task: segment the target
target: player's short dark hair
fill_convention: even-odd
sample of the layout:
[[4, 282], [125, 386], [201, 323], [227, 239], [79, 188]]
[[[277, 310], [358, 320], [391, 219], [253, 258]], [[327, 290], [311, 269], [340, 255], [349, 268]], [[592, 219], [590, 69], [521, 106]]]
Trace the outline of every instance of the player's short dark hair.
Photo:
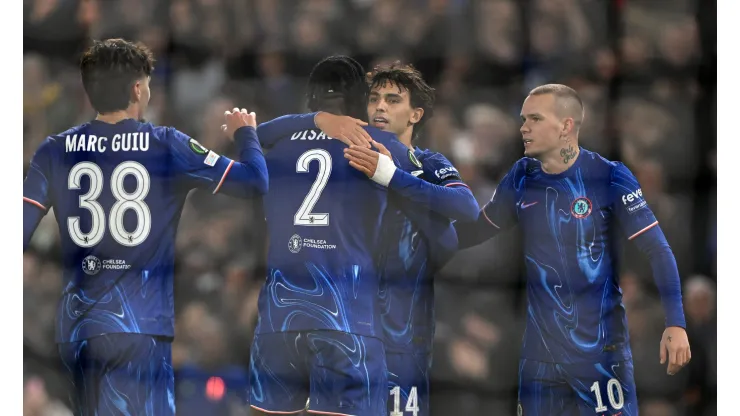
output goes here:
[[435, 90], [427, 84], [420, 72], [410, 64], [403, 65], [399, 60], [389, 65], [378, 65], [369, 73], [365, 76], [371, 89], [377, 86], [383, 87], [390, 83], [408, 91], [410, 96], [410, 103], [413, 108], [422, 108], [424, 112], [421, 119], [413, 127], [413, 135], [416, 139], [427, 121], [433, 117], [433, 109], [435, 101]]
[[314, 67], [309, 77], [307, 95], [309, 111], [319, 111], [324, 105], [324, 100], [328, 97], [339, 94], [344, 98], [345, 106], [345, 114], [361, 120], [367, 121], [367, 105], [369, 89], [364, 79], [364, 67], [349, 56], [338, 55], [325, 58]]
[[100, 113], [107, 113], [124, 110], [129, 106], [131, 90], [136, 81], [151, 75], [154, 67], [154, 60], [152, 52], [143, 44], [130, 42], [119, 38], [100, 41], [95, 40], [88, 50], [84, 52], [80, 61], [80, 69], [83, 85], [93, 108]]
[[569, 114], [573, 115], [574, 120], [576, 127], [580, 127], [585, 115], [583, 102], [578, 93], [572, 88], [562, 84], [544, 84], [546, 85], [539, 86], [530, 91], [529, 95], [531, 96], [551, 94], [563, 102]]

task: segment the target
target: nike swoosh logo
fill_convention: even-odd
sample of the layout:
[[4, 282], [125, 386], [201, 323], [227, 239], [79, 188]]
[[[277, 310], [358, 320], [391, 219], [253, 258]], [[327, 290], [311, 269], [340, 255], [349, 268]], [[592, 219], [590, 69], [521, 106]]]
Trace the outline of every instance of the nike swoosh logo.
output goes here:
[[538, 203], [540, 201], [536, 201], [528, 204], [521, 203], [523, 204], [520, 205], [521, 209], [524, 209], [534, 205]]

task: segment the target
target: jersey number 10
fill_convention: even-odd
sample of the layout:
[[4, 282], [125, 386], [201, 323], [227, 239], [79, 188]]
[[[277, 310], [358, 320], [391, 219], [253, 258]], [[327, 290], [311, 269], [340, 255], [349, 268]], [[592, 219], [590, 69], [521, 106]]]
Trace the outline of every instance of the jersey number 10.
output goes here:
[[[610, 406], [611, 405], [614, 410], [619, 410], [623, 408], [624, 404], [624, 396], [622, 388], [618, 380], [613, 378], [607, 382], [607, 394]], [[608, 408], [603, 404], [603, 400], [598, 380], [592, 384], [590, 391], [594, 393], [596, 399], [597, 405], [595, 412], [599, 413], [608, 411]]]
[[[133, 247], [143, 243], [149, 235], [151, 227], [151, 212], [144, 200], [150, 190], [150, 176], [145, 167], [136, 161], [126, 161], [118, 165], [112, 172], [110, 180], [111, 192], [116, 201], [112, 206], [108, 217], [111, 236], [120, 244], [124, 246]], [[80, 216], [66, 218], [70, 239], [80, 247], [91, 247], [97, 245], [104, 237], [106, 225], [106, 216], [103, 208], [97, 201], [103, 189], [104, 178], [103, 173], [99, 166], [91, 162], [79, 162], [70, 170], [68, 178], [68, 190], [80, 190], [82, 176], [87, 176], [90, 182], [89, 191], [79, 197], [79, 206], [89, 211], [92, 219], [90, 231], [86, 234], [80, 229]], [[137, 225], [133, 233], [126, 230], [123, 223], [124, 215], [127, 210], [133, 210], [137, 218]], [[124, 180], [129, 174], [136, 178], [136, 188], [130, 193], [124, 189]]]

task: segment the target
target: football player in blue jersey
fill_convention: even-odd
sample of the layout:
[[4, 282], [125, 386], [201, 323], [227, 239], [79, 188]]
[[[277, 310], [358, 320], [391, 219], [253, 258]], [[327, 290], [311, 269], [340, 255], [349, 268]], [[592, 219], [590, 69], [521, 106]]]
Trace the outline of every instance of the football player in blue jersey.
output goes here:
[[[367, 105], [367, 116], [372, 126], [395, 134], [406, 154], [398, 162], [398, 169], [388, 184], [390, 208], [382, 223], [381, 249], [378, 255], [378, 263], [383, 275], [379, 297], [379, 319], [385, 344], [390, 386], [388, 408], [391, 415], [398, 416], [405, 414], [429, 415], [429, 374], [434, 326], [433, 304], [434, 298], [432, 277], [446, 262], [457, 248], [457, 239], [450, 220], [473, 221], [477, 215], [478, 206], [472, 194], [450, 162], [440, 154], [415, 147], [412, 142], [433, 112], [434, 90], [425, 83], [420, 73], [411, 66], [396, 64], [376, 68], [367, 77], [370, 93]], [[302, 119], [308, 124], [314, 123], [323, 131], [330, 132], [350, 146], [343, 151], [350, 165], [372, 178], [377, 174], [382, 156], [393, 156], [381, 143], [372, 143], [379, 151], [360, 145], [345, 135], [351, 134], [354, 128], [352, 119], [327, 113], [292, 115], [265, 123], [259, 129], [285, 128], [276, 125]], [[272, 135], [259, 130], [261, 138]]]
[[233, 161], [201, 146], [196, 140], [173, 128], [155, 126], [141, 120], [150, 98], [149, 82], [153, 67], [153, 54], [144, 46], [119, 39], [95, 42], [82, 56], [80, 70], [85, 91], [98, 115], [94, 120], [48, 137], [34, 154], [23, 188], [24, 251], [43, 216], [53, 207], [61, 236], [64, 290], [59, 301], [56, 324], [56, 340], [61, 357], [75, 388], [75, 415], [175, 415], [174, 378], [171, 362], [171, 344], [174, 334], [173, 276], [175, 240], [179, 218], [188, 192], [196, 187], [245, 198], [264, 194], [268, 188], [265, 160], [258, 142], [254, 114], [238, 109], [226, 113], [226, 133], [236, 141], [240, 150], [240, 161]]
[[[280, 122], [260, 126], [261, 144], [269, 149], [266, 160], [270, 175], [270, 190], [264, 199], [269, 240], [267, 265], [268, 274], [258, 300], [258, 320], [250, 356], [250, 403], [253, 414], [300, 413], [306, 409], [311, 413], [345, 415], [378, 416], [385, 414], [387, 395], [387, 379], [384, 348], [379, 333], [377, 298], [380, 278], [374, 254], [379, 243], [381, 221], [387, 209], [387, 192], [385, 187], [396, 169], [391, 157], [384, 158], [384, 170], [371, 181], [350, 166], [343, 157], [344, 144], [315, 127], [312, 116], [285, 118]], [[351, 58], [336, 55], [320, 61], [310, 74], [308, 86], [308, 106], [312, 111], [321, 110], [364, 119], [368, 91], [362, 67]], [[363, 127], [372, 140], [384, 143], [396, 157], [405, 156], [405, 149], [388, 133], [369, 127]]]
[[[411, 66], [395, 63], [387, 66], [378, 66], [367, 76], [371, 91], [368, 106], [368, 117], [371, 125], [396, 134], [401, 142], [410, 149], [409, 158], [421, 173], [419, 177], [432, 184], [445, 188], [436, 194], [439, 199], [423, 201], [404, 198], [401, 191], [391, 193], [398, 208], [384, 224], [385, 239], [383, 291], [381, 295], [381, 321], [383, 325], [390, 385], [389, 412], [391, 416], [429, 416], [430, 373], [434, 332], [434, 292], [433, 277], [457, 250], [457, 236], [440, 225], [435, 228], [425, 227], [419, 216], [432, 215], [441, 217], [438, 221], [448, 225], [452, 219], [469, 220], [451, 208], [468, 207], [477, 211], [477, 204], [472, 194], [452, 164], [439, 153], [420, 149], [413, 144], [420, 134], [425, 124], [433, 115], [434, 91], [424, 80], [420, 72]], [[354, 166], [372, 172], [372, 166], [362, 167], [373, 156], [368, 149], [352, 146], [347, 153]], [[448, 214], [428, 214], [430, 208]]]
[[659, 354], [661, 363], [667, 363], [667, 373], [672, 376], [690, 361], [691, 354], [685, 329], [680, 280], [674, 255], [633, 174], [623, 163], [610, 161], [579, 146], [578, 133], [584, 118], [583, 104], [576, 91], [564, 85], [548, 84], [533, 89], [523, 103], [521, 132], [526, 155], [509, 170], [482, 211], [476, 223], [455, 223], [461, 248], [476, 245], [517, 224], [522, 229], [527, 280], [527, 320], [519, 368], [519, 414], [638, 415], [638, 408], [626, 316], [616, 268], [619, 237], [626, 237], [648, 256], [661, 297], [666, 319]]
[[[387, 384], [379, 384], [387, 378], [383, 340], [385, 333], [378, 294], [383, 292], [378, 265], [388, 243], [387, 228], [397, 229], [396, 248], [403, 232], [401, 222], [389, 223], [397, 214], [393, 197], [394, 190], [408, 195], [408, 199], [451, 210], [450, 216], [475, 220], [478, 207], [468, 189], [429, 184], [416, 176], [423, 172], [411, 148], [390, 134], [371, 127], [364, 128], [374, 146], [382, 150], [383, 154], [367, 149], [375, 158], [366, 160], [372, 170], [363, 171], [373, 182], [367, 180], [342, 157], [348, 150], [340, 140], [328, 140], [335, 136], [350, 144], [366, 135], [357, 134], [357, 121], [367, 117], [368, 88], [361, 65], [347, 58], [335, 57], [352, 63], [352, 70], [327, 65], [321, 75], [316, 68], [311, 77], [309, 97], [324, 97], [352, 102], [353, 112], [332, 110], [355, 118], [332, 116], [327, 112], [284, 116], [258, 126], [261, 143], [271, 148], [267, 160], [272, 184], [266, 199], [270, 236], [270, 274], [261, 298], [260, 321], [252, 356], [252, 407], [267, 412], [300, 412], [309, 396], [308, 412], [336, 414], [386, 415]], [[297, 211], [310, 185], [310, 176], [301, 184], [302, 176], [294, 173], [306, 170], [305, 164], [295, 165], [293, 161], [313, 147], [324, 147], [331, 156], [331, 175], [343, 175], [347, 187], [341, 194], [332, 189], [340, 186], [328, 179], [319, 184], [320, 198], [312, 203], [324, 214], [308, 214], [308, 222], [297, 222]], [[418, 223], [434, 232], [448, 246], [456, 247], [455, 233], [448, 218], [427, 212], [419, 215]], [[378, 215], [369, 196], [385, 188], [389, 189], [387, 197], [391, 207]], [[361, 249], [358, 253], [330, 242], [349, 243]], [[319, 179], [330, 170], [318, 163]], [[339, 121], [320, 130], [323, 119]], [[454, 197], [446, 204], [437, 204], [445, 195]], [[327, 108], [315, 104], [308, 107], [312, 110]], [[365, 262], [363, 268], [352, 265], [360, 261]], [[347, 360], [352, 357], [357, 363], [349, 366]], [[322, 362], [321, 371], [316, 370], [317, 360]], [[352, 89], [359, 81], [363, 88]], [[373, 325], [354, 325], [365, 322]]]

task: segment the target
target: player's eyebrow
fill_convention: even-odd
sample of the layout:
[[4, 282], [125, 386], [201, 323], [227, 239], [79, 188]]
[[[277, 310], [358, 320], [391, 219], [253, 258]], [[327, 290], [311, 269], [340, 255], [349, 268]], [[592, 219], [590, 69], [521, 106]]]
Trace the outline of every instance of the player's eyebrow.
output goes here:
[[396, 98], [400, 99], [403, 97], [399, 94], [395, 93], [388, 93], [384, 94], [386, 98]]
[[539, 113], [531, 113], [529, 114], [520, 114], [520, 118], [523, 118], [521, 119], [536, 117], [543, 118], [541, 114]]

